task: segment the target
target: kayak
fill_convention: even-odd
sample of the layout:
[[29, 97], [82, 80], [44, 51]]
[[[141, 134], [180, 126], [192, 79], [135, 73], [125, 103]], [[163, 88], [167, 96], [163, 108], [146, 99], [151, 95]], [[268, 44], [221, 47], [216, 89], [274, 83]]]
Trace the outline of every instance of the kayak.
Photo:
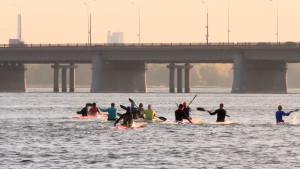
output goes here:
[[[182, 122], [174, 121], [167, 121], [163, 123], [170, 124], [189, 124], [191, 123], [187, 120], [185, 118]], [[193, 119], [191, 120], [193, 124], [198, 124], [202, 122], [202, 120], [200, 119]]]
[[274, 125], [297, 125], [297, 123], [284, 122], [276, 123], [275, 121]]
[[136, 119], [133, 121], [138, 122], [154, 123], [163, 122], [162, 120], [158, 119], [149, 120], [143, 119]]
[[98, 118], [107, 118], [107, 114], [102, 114], [100, 115], [92, 116], [94, 115], [83, 116], [74, 116], [71, 118], [81, 119], [85, 119]]
[[134, 123], [133, 126], [130, 127], [130, 126], [123, 125], [117, 126], [112, 127], [111, 129], [133, 129], [143, 127], [147, 125], [149, 123]]
[[117, 120], [109, 120], [105, 119], [107, 120], [101, 120], [101, 123], [112, 123], [116, 121]]
[[208, 124], [219, 125], [226, 125], [233, 124], [233, 122], [231, 121], [227, 121], [223, 122], [213, 122]]

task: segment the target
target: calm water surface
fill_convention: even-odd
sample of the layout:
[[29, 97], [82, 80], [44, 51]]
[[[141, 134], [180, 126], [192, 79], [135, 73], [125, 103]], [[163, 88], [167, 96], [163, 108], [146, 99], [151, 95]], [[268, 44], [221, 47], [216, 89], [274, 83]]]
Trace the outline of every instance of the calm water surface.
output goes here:
[[[211, 89], [193, 89], [191, 94], [169, 94], [167, 89], [150, 89], [148, 94], [94, 94], [88, 93], [88, 89], [79, 89], [79, 93], [51, 93], [51, 89], [29, 89], [29, 93], [0, 93], [0, 168], [300, 168], [300, 126], [295, 123], [299, 121], [298, 112], [286, 118], [292, 125], [274, 125], [275, 118], [274, 113], [279, 103], [283, 104], [288, 111], [300, 107], [300, 90], [290, 90], [290, 94], [281, 95], [273, 94], [230, 94], [230, 89]], [[190, 101], [197, 92], [198, 96], [191, 105], [193, 109], [191, 116], [197, 119], [202, 119], [204, 123], [196, 124], [185, 124], [179, 125], [159, 123], [153, 123], [143, 128], [126, 130], [111, 130], [112, 123], [101, 123], [99, 119], [71, 119], [87, 102], [96, 102], [101, 107], [108, 107], [112, 101], [118, 104], [129, 105], [128, 98], [132, 98], [137, 103], [152, 104], [158, 115], [173, 120], [176, 107], [175, 102]], [[225, 108], [230, 116], [227, 120], [235, 122], [230, 125], [213, 125], [216, 117], [204, 112], [198, 112], [194, 109], [199, 106], [209, 109], [217, 109], [220, 102], [225, 103]]]

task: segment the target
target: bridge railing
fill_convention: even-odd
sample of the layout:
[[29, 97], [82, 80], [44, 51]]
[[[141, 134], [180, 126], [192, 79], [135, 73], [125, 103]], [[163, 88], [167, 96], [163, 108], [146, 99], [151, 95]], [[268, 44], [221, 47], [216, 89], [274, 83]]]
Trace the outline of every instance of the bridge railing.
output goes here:
[[76, 43], [56, 44], [0, 44], [0, 48], [41, 48], [48, 47], [46, 48], [52, 47], [56, 47], [54, 48], [61, 47], [156, 47], [160, 47], [185, 46], [237, 46], [300, 46], [300, 42], [278, 42], [280, 43], [274, 42], [230, 42], [232, 43], [224, 42], [213, 42], [211, 43], [160, 43], [110, 43], [95, 43], [91, 44], [85, 43]]

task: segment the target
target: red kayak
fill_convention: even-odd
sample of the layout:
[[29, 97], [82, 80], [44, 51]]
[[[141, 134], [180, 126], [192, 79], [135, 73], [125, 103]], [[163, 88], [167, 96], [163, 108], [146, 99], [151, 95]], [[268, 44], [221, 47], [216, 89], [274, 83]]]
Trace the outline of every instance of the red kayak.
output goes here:
[[84, 119], [97, 118], [107, 118], [107, 114], [99, 114], [101, 115], [92, 116], [94, 115], [82, 116], [74, 116], [71, 118]]
[[149, 123], [134, 123], [133, 126], [130, 127], [130, 126], [123, 125], [117, 126], [112, 127], [111, 129], [133, 129], [142, 127], [147, 125]]

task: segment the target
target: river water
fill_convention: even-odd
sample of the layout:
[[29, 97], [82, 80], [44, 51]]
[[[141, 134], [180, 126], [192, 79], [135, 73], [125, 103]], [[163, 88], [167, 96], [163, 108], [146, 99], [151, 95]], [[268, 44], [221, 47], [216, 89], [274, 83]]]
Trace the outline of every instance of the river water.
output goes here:
[[[167, 89], [150, 89], [148, 94], [102, 94], [88, 93], [89, 89], [78, 89], [78, 93], [52, 93], [50, 89], [29, 89], [29, 93], [0, 93], [0, 168], [300, 168], [300, 129], [298, 112], [284, 119], [293, 124], [287, 125], [274, 125], [275, 118], [274, 114], [279, 104], [283, 104], [287, 111], [299, 108], [300, 90], [289, 90], [290, 94], [230, 94], [230, 89], [200, 88], [193, 89], [191, 94], [169, 94]], [[190, 107], [194, 110], [190, 113], [193, 118], [204, 120], [199, 124], [178, 124], [152, 123], [143, 128], [124, 130], [111, 130], [112, 123], [101, 123], [99, 119], [71, 119], [87, 102], [96, 102], [99, 107], [109, 107], [110, 103], [114, 102], [118, 105], [129, 105], [128, 97], [132, 98], [137, 103], [151, 104], [159, 116], [163, 116], [174, 121], [175, 102], [191, 101], [195, 94], [199, 94]], [[214, 125], [216, 116], [211, 116], [207, 113], [196, 111], [196, 107], [200, 106], [210, 110], [217, 109], [221, 102], [225, 103], [225, 108], [230, 116], [227, 120], [234, 122], [229, 125]]]

